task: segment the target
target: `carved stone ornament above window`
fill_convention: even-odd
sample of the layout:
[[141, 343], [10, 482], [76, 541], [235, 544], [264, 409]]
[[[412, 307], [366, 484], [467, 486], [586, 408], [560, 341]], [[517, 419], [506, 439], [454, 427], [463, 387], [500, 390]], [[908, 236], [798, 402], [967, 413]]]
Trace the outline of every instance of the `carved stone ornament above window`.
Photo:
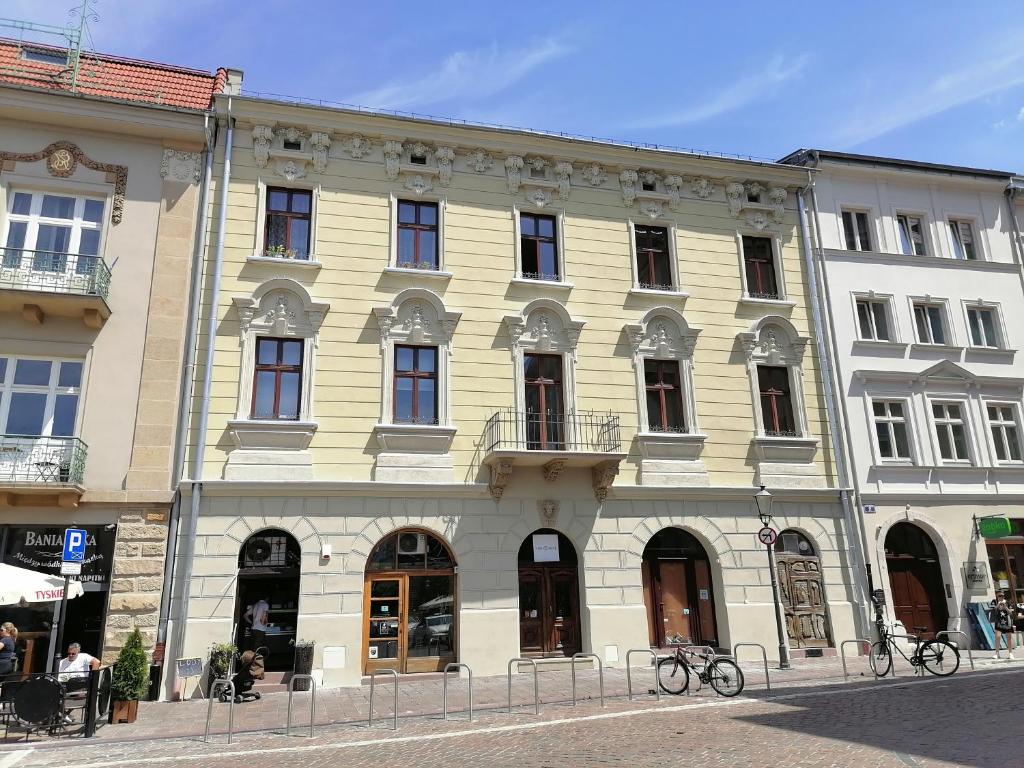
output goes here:
[[199, 153], [170, 149], [165, 149], [163, 153], [160, 172], [162, 178], [169, 178], [174, 181], [190, 183], [197, 183], [201, 177], [201, 166]]
[[360, 159], [370, 153], [372, 149], [372, 143], [360, 134], [354, 134], [345, 140], [342, 145], [342, 149], [354, 159]]
[[708, 178], [697, 177], [692, 179], [691, 184], [691, 191], [694, 196], [700, 199], [708, 199], [714, 194], [714, 183]]
[[628, 207], [638, 201], [640, 212], [653, 219], [663, 216], [666, 206], [674, 211], [679, 209], [684, 183], [683, 177], [677, 174], [662, 174], [650, 169], [624, 169], [619, 176], [624, 202]]
[[435, 180], [441, 187], [448, 187], [452, 180], [456, 150], [449, 146], [432, 147], [422, 142], [405, 142], [393, 139], [384, 142], [383, 151], [386, 178], [391, 181], [403, 181], [403, 186], [418, 195], [433, 189]]
[[47, 171], [53, 176], [59, 178], [69, 178], [73, 176], [79, 164], [91, 170], [108, 174], [113, 176], [114, 192], [111, 208], [111, 224], [116, 225], [122, 221], [128, 172], [127, 166], [97, 162], [87, 157], [77, 145], [67, 141], [59, 141], [50, 144], [38, 152], [26, 153], [0, 152], [0, 170], [5, 169], [7, 163], [31, 163], [46, 159]]
[[525, 159], [521, 156], [511, 155], [505, 158], [505, 164], [508, 190], [512, 194], [517, 194], [522, 187], [526, 189], [525, 200], [537, 207], [543, 207], [550, 202], [555, 192], [561, 200], [569, 199], [571, 191], [571, 178], [574, 171], [573, 165], [567, 161], [558, 161], [552, 164], [549, 160], [534, 155]]
[[251, 331], [279, 337], [292, 336], [312, 337], [315, 344], [321, 326], [330, 304], [312, 301], [306, 289], [296, 281], [286, 278], [277, 278], [264, 282], [251, 296], [233, 297], [233, 303], [238, 314], [240, 336], [243, 341]]
[[328, 132], [315, 130], [307, 132], [293, 126], [271, 128], [265, 125], [256, 125], [252, 130], [254, 161], [259, 168], [266, 168], [273, 159], [275, 173], [288, 181], [304, 178], [308, 173], [310, 165], [316, 173], [322, 173], [326, 170], [331, 139]]
[[758, 362], [776, 366], [801, 364], [810, 337], [801, 336], [789, 320], [780, 316], [770, 316], [759, 319], [750, 331], [739, 333], [738, 337], [748, 362]]
[[584, 168], [581, 175], [591, 186], [601, 186], [607, 178], [605, 170], [597, 163], [591, 163]]
[[478, 148], [469, 153], [467, 157], [467, 164], [471, 169], [477, 173], [486, 173], [493, 165], [493, 158], [486, 149]]
[[768, 228], [772, 220], [777, 223], [781, 223], [784, 217], [786, 202], [788, 198], [788, 191], [783, 187], [768, 187], [760, 182], [755, 181], [737, 182], [726, 183], [725, 190], [726, 201], [731, 215], [745, 218], [748, 225], [757, 230], [764, 230]]

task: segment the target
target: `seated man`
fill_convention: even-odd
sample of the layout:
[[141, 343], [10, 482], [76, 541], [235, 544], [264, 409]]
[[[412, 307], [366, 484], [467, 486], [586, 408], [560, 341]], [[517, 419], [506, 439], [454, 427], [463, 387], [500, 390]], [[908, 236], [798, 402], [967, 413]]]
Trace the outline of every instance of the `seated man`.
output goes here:
[[[78, 697], [84, 696], [84, 690], [88, 687], [89, 671], [99, 669], [101, 661], [91, 655], [82, 651], [79, 643], [71, 643], [68, 647], [66, 657], [60, 661], [58, 678], [65, 686], [72, 698], [76, 698], [74, 692], [79, 692]], [[64, 721], [67, 725], [72, 722], [70, 711], [66, 711]]]

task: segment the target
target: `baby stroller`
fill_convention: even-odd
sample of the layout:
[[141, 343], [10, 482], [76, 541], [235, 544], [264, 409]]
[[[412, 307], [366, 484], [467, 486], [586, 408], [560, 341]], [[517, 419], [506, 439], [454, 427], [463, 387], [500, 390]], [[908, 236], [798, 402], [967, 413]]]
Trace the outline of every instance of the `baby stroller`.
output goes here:
[[[234, 699], [235, 703], [252, 700], [257, 700], [261, 698], [260, 692], [252, 690], [255, 680], [263, 680], [265, 676], [265, 659], [269, 654], [269, 649], [265, 647], [260, 647], [242, 652], [239, 657], [239, 670], [231, 679], [235, 694]], [[226, 702], [230, 699], [227, 690], [221, 692], [219, 697], [221, 702]]]

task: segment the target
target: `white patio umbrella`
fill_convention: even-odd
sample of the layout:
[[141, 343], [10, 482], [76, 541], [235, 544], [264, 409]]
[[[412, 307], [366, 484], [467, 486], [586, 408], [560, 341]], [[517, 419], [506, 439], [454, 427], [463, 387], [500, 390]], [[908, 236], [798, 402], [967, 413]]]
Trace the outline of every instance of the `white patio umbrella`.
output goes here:
[[[0, 605], [9, 605], [23, 603], [32, 603], [60, 601], [64, 595], [64, 577], [47, 574], [0, 563]], [[82, 595], [84, 590], [80, 581], [70, 580], [67, 598], [72, 599]]]

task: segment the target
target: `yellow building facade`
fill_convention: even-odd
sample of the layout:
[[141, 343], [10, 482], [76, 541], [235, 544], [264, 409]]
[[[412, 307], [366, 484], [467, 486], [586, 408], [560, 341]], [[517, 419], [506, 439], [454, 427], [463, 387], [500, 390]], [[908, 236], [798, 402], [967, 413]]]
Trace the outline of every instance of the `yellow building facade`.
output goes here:
[[585, 651], [616, 667], [631, 648], [665, 645], [667, 634], [719, 648], [750, 641], [776, 646], [770, 574], [752, 494], [764, 484], [772, 493], [786, 617], [793, 648], [822, 649], [855, 635], [857, 592], [828, 431], [795, 199], [808, 174], [795, 167], [223, 95], [211, 203], [188, 463], [173, 601], [177, 656], [203, 656], [214, 641], [269, 648], [269, 669], [291, 670], [294, 641], [315, 641], [313, 672], [327, 685], [355, 684], [371, 670], [427, 671], [459, 660], [479, 674], [503, 674], [507, 660], [521, 655], [554, 660]]

